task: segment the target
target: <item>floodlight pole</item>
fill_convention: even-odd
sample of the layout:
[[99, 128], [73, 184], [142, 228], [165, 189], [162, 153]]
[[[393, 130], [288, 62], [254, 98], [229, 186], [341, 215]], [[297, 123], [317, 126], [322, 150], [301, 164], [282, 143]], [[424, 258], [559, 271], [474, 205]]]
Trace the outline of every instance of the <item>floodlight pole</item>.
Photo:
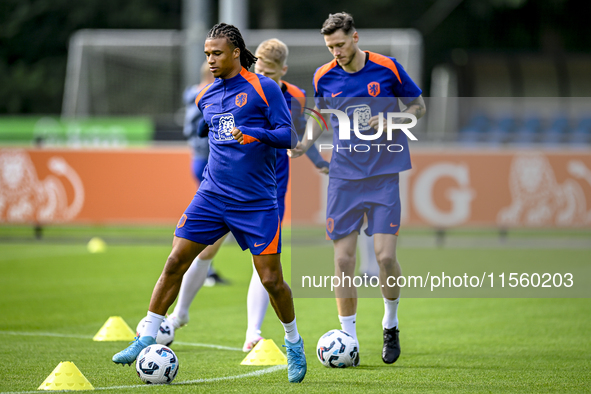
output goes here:
[[182, 21], [185, 34], [185, 41], [183, 59], [183, 82], [185, 87], [196, 84], [200, 81], [200, 67], [205, 58], [203, 54], [203, 45], [207, 33], [210, 28], [210, 0], [183, 0]]
[[239, 30], [243, 31], [248, 28], [248, 0], [220, 0], [219, 5], [219, 22], [235, 25]]

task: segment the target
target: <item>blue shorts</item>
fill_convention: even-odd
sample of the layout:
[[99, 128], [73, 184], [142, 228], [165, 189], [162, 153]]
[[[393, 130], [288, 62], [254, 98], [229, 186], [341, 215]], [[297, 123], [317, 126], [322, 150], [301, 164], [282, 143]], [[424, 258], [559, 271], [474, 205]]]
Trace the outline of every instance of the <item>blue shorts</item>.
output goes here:
[[211, 245], [225, 234], [231, 231], [242, 250], [250, 249], [252, 255], [264, 255], [281, 253], [281, 229], [278, 211], [277, 207], [255, 207], [248, 210], [243, 206], [233, 206], [225, 203], [211, 195], [198, 191], [191, 203], [187, 208], [178, 223], [175, 232], [175, 236], [206, 245]]
[[399, 174], [391, 174], [372, 177], [360, 180], [350, 180], [334, 178], [329, 178], [328, 193], [326, 232], [329, 239], [336, 240], [344, 237], [355, 231], [360, 232], [365, 214], [368, 219], [368, 227], [365, 231], [368, 236], [378, 233], [393, 234], [398, 235], [400, 224], [401, 208], [399, 190]]
[[278, 211], [281, 223], [283, 222], [284, 215], [285, 211], [285, 195], [281, 196], [278, 196], [277, 203], [278, 201]]

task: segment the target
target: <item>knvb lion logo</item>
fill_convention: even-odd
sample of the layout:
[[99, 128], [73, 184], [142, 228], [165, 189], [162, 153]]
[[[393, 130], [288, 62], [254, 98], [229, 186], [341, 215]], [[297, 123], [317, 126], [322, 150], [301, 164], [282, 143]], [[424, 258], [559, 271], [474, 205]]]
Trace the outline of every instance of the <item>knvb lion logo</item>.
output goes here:
[[370, 82], [367, 86], [369, 95], [373, 97], [375, 97], [379, 95], [380, 91], [380, 84], [377, 82]]
[[330, 233], [332, 233], [334, 229], [334, 219], [332, 218], [328, 218], [326, 224], [327, 231]]
[[247, 102], [247, 93], [239, 93], [236, 97], [235, 102], [238, 107], [243, 107]]
[[185, 224], [187, 219], [187, 215], [185, 214], [183, 214], [179, 220], [177, 224], [177, 228], [182, 228]]
[[232, 113], [225, 113], [223, 114], [217, 114], [213, 116], [211, 120], [213, 127], [213, 136], [214, 140], [219, 141], [233, 141], [232, 131], [235, 126], [235, 122], [234, 117]]

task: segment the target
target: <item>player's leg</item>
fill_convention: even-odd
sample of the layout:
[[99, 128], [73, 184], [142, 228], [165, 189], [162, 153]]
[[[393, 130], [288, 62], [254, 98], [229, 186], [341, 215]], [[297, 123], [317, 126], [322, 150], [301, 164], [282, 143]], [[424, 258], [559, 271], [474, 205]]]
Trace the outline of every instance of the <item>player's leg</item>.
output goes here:
[[342, 329], [357, 340], [356, 327], [357, 292], [352, 283], [355, 273], [357, 238], [363, 223], [365, 207], [362, 192], [363, 181], [355, 181], [330, 178], [327, 193], [327, 237], [333, 240], [334, 252], [335, 275], [341, 279], [340, 286], [335, 288], [335, 294], [339, 318]]
[[401, 274], [401, 268], [396, 255], [396, 248], [400, 223], [400, 215], [401, 211], [398, 184], [398, 174], [375, 178], [366, 185], [368, 192], [365, 197], [371, 202], [371, 208], [368, 212], [368, 235], [373, 234], [376, 257], [380, 268], [380, 282], [385, 310], [382, 322], [383, 328], [383, 347], [382, 358], [384, 362], [389, 364], [393, 363], [399, 358], [400, 352], [398, 321], [397, 315], [400, 293], [400, 288], [396, 285], [391, 287], [388, 278], [398, 278]]
[[219, 205], [217, 201], [198, 192], [191, 203], [185, 211], [176, 227], [172, 250], [153, 291], [145, 324], [139, 335], [129, 347], [113, 356], [113, 362], [123, 364], [129, 364], [133, 362], [142, 349], [155, 342], [156, 335], [162, 321], [168, 309], [178, 295], [183, 276], [197, 255], [203, 251], [207, 245], [211, 245], [230, 230], [222, 220], [224, 207]]
[[249, 286], [247, 297], [247, 324], [246, 339], [243, 348], [243, 352], [248, 352], [262, 339], [261, 332], [262, 325], [269, 303], [269, 295], [262, 283], [258, 273], [253, 262], [253, 272]]
[[[266, 255], [253, 255], [253, 259], [256, 270], [264, 287], [268, 292], [271, 304], [282, 323], [289, 323], [295, 320], [295, 315], [291, 290], [288, 285], [284, 280], [280, 260], [280, 254], [270, 254]], [[299, 339], [299, 334], [289, 335], [289, 339]], [[286, 335], [291, 334], [286, 332]]]
[[393, 234], [374, 234], [375, 249], [378, 262], [380, 269], [380, 283], [385, 285], [381, 288], [384, 302], [384, 316], [382, 321], [384, 342], [383, 347], [382, 358], [384, 362], [389, 364], [393, 363], [399, 358], [401, 350], [400, 349], [398, 323], [398, 314], [397, 314], [400, 297], [400, 289], [398, 285], [394, 286], [388, 286], [388, 277], [398, 278], [401, 274], [401, 268], [396, 256], [396, 245], [398, 236]]
[[260, 277], [262, 284], [267, 291], [272, 305], [278, 317], [284, 326], [286, 334], [286, 341], [288, 364], [288, 377], [290, 382], [298, 383], [302, 381], [306, 373], [307, 367], [302, 339], [297, 330], [291, 289], [284, 280], [280, 261], [281, 245], [281, 226], [278, 209], [270, 207], [250, 211], [239, 208], [228, 210], [224, 218], [228, 226], [234, 235], [236, 240], [243, 250], [250, 249], [255, 267]]
[[195, 257], [206, 247], [206, 245], [175, 236], [173, 242], [173, 248], [166, 262], [163, 270], [156, 284], [151, 297], [149, 309], [143, 330], [131, 345], [127, 348], [113, 356], [113, 362], [121, 364], [131, 364], [136, 358], [143, 348], [155, 343], [155, 339], [159, 328], [169, 307], [174, 301], [179, 291], [184, 273], [186, 272]]
[[[262, 284], [253, 262], [253, 271], [247, 295], [247, 323], [246, 338], [243, 347], [243, 352], [248, 352], [252, 350], [261, 339], [263, 339], [261, 330], [263, 321], [270, 301], [268, 293]], [[285, 211], [285, 193], [287, 186], [289, 169], [282, 176], [277, 178], [278, 186], [278, 190], [283, 191], [278, 194], [278, 210], [280, 221], [282, 224]], [[289, 162], [287, 159], [283, 166], [289, 168]], [[278, 152], [278, 161], [280, 156]]]
[[199, 290], [202, 288], [208, 275], [211, 262], [219, 250], [226, 237], [224, 236], [216, 241], [213, 245], [207, 246], [195, 259], [183, 277], [181, 287], [179, 293], [178, 300], [172, 313], [168, 317], [176, 330], [188, 323], [189, 319], [189, 308]]
[[335, 276], [339, 278], [352, 278], [349, 280], [342, 280], [339, 287], [335, 287], [335, 294], [339, 318], [342, 329], [349, 334], [357, 341], [356, 324], [357, 296], [357, 291], [351, 282], [355, 275], [357, 235], [359, 234], [355, 231], [348, 235], [333, 242], [334, 252]]
[[253, 255], [254, 264], [263, 285], [268, 292], [271, 304], [283, 326], [285, 331], [285, 345], [287, 350], [288, 366], [288, 377], [290, 382], [297, 383], [301, 382], [304, 378], [307, 370], [307, 365], [304, 350], [304, 343], [297, 329], [293, 300], [291, 290], [288, 285], [284, 280], [280, 260], [280, 254], [269, 254], [267, 255]]

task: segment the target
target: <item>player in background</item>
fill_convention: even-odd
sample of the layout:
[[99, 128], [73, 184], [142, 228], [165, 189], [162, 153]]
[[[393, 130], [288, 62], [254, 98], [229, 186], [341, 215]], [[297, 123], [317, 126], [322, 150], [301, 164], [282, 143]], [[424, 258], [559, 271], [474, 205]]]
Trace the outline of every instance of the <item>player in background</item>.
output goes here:
[[[271, 39], [261, 43], [258, 47], [255, 54], [258, 60], [255, 64], [255, 72], [263, 75], [273, 80], [279, 85], [292, 116], [292, 121], [299, 137], [303, 136], [305, 130], [306, 120], [304, 116], [305, 96], [305, 91], [280, 79], [286, 74], [288, 67], [286, 63], [288, 55], [288, 47], [278, 39]], [[249, 352], [262, 338], [261, 328], [269, 302], [269, 296], [262, 284], [253, 264], [253, 273], [249, 286], [247, 297], [247, 317], [248, 315], [246, 338], [243, 347], [243, 352]], [[217, 242], [199, 255], [195, 262], [185, 274], [179, 295], [179, 300], [173, 312], [169, 317], [176, 329], [188, 322], [190, 304], [203, 284], [206, 270], [197, 268], [203, 264], [202, 256], [217, 244]], [[276, 177], [277, 181], [277, 200], [280, 218], [282, 223], [285, 210], [285, 199], [289, 177], [289, 160], [286, 149], [277, 149]], [[305, 153], [322, 174], [327, 174], [329, 165], [321, 156], [314, 145]]]
[[208, 33], [204, 47], [204, 52], [215, 81], [201, 90], [195, 101], [209, 127], [210, 159], [204, 173], [204, 181], [176, 227], [172, 251], [167, 260], [162, 273], [153, 291], [145, 326], [140, 334], [129, 347], [113, 356], [113, 362], [129, 365], [145, 347], [155, 343], [156, 334], [168, 309], [178, 295], [183, 276], [197, 255], [231, 230], [242, 250], [250, 249], [256, 269], [270, 297], [271, 303], [285, 330], [285, 344], [287, 351], [289, 382], [300, 383], [305, 376], [307, 369], [303, 341], [298, 333], [291, 290], [283, 278], [280, 259], [281, 247], [281, 227], [277, 203], [275, 170], [276, 150], [294, 147], [298, 138], [292, 130], [289, 110], [276, 83], [269, 79], [246, 71], [257, 59], [246, 47], [239, 30], [233, 26], [222, 23], [214, 26]]
[[[385, 363], [394, 363], [400, 354], [398, 311], [400, 288], [387, 286], [387, 277], [398, 277], [402, 271], [396, 257], [396, 246], [400, 225], [400, 198], [398, 186], [398, 173], [411, 168], [407, 137], [399, 130], [394, 130], [392, 142], [383, 135], [383, 140], [370, 141], [376, 144], [381, 142], [400, 144], [404, 149], [399, 153], [384, 152], [360, 153], [334, 149], [329, 176], [327, 211], [327, 235], [333, 240], [334, 250], [335, 275], [353, 277], [355, 270], [356, 242], [366, 214], [368, 219], [367, 235], [373, 235], [375, 252], [380, 270], [379, 275], [385, 310], [382, 322], [383, 332], [383, 345], [382, 358]], [[370, 99], [384, 97], [383, 101], [373, 101], [372, 113], [400, 112], [398, 99], [407, 107], [405, 111], [419, 118], [423, 116], [426, 110], [421, 91], [395, 59], [375, 53], [363, 51], [358, 47], [359, 35], [355, 29], [352, 16], [344, 12], [329, 15], [321, 30], [327, 47], [334, 57], [333, 61], [316, 70], [313, 81], [317, 108], [338, 109], [346, 113], [352, 98], [366, 97]], [[356, 288], [335, 288], [339, 319], [343, 330], [357, 339], [356, 326], [357, 296]], [[303, 155], [323, 130], [314, 125], [312, 139], [305, 138], [290, 154], [293, 158]], [[330, 118], [335, 131], [333, 139], [333, 146], [369, 142], [360, 139], [353, 133], [350, 141], [339, 141], [339, 124], [335, 116]], [[370, 116], [369, 126], [377, 130], [380, 122], [379, 116]], [[406, 118], [396, 119], [396, 124], [406, 123]], [[387, 96], [397, 100], [386, 100]], [[387, 121], [382, 118], [383, 126]]]
[[[203, 180], [203, 172], [208, 160], [209, 152], [209, 142], [207, 136], [201, 136], [200, 134], [203, 123], [203, 116], [195, 104], [196, 97], [202, 88], [214, 81], [214, 78], [210, 71], [207, 62], [204, 62], [200, 70], [201, 80], [199, 84], [188, 87], [183, 93], [183, 101], [186, 106], [186, 110], [183, 130], [183, 134], [192, 150], [192, 154], [191, 169], [196, 182], [200, 185]], [[205, 249], [196, 259], [195, 264], [192, 264], [188, 272], [197, 270], [201, 271], [205, 270], [207, 275], [204, 281], [205, 285], [218, 283], [222, 284], [227, 283], [213, 268], [213, 259], [226, 237], [223, 237], [214, 244]], [[174, 320], [173, 325], [178, 324]]]

